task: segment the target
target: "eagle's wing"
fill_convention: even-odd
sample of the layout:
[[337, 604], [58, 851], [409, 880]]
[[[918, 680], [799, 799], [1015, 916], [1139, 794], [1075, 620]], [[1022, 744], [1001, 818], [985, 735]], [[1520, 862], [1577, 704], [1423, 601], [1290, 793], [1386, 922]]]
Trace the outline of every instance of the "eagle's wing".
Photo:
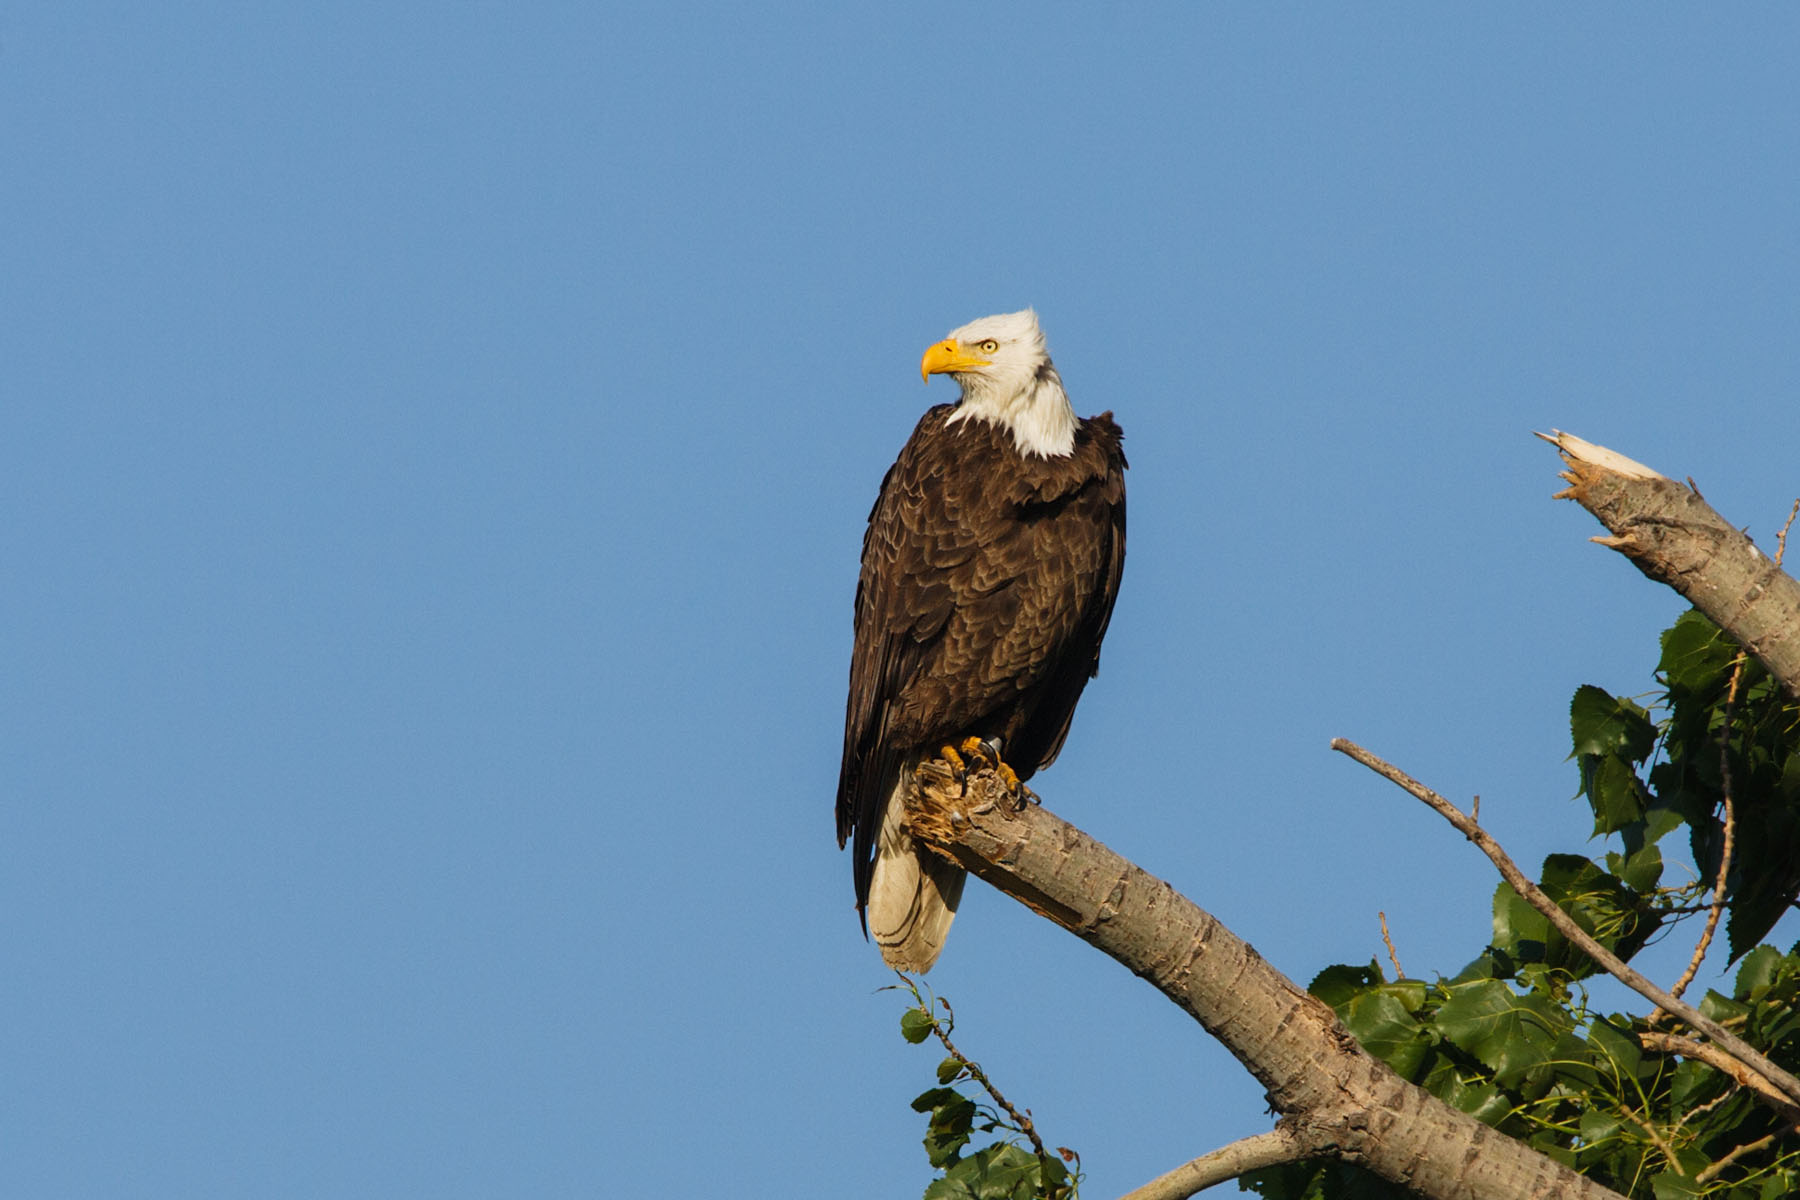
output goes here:
[[902, 715], [918, 708], [918, 681], [937, 672], [944, 632], [955, 611], [957, 587], [951, 576], [975, 556], [977, 534], [951, 513], [940, 472], [943, 463], [924, 451], [924, 443], [941, 432], [947, 405], [929, 410], [884, 478], [866, 529], [854, 611], [855, 629], [836, 815], [839, 845], [852, 838], [857, 904], [866, 900], [875, 840], [890, 787], [910, 748], [911, 721]]
[[1072, 565], [1081, 581], [1082, 599], [1072, 634], [1057, 657], [1035, 710], [1007, 750], [1009, 762], [1024, 776], [1054, 762], [1068, 734], [1076, 706], [1088, 680], [1098, 673], [1101, 646], [1119, 591], [1126, 549], [1126, 502], [1121, 432], [1109, 411], [1085, 422], [1078, 454], [1087, 460], [1079, 493], [1070, 496], [1065, 512], [1060, 516], [1061, 542], [1077, 560]]

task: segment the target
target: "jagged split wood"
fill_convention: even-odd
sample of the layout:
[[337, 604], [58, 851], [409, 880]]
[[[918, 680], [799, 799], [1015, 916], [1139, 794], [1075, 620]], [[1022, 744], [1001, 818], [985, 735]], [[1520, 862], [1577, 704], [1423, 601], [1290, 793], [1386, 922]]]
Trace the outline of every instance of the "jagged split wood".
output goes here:
[[1731, 635], [1766, 666], [1792, 696], [1800, 699], [1800, 585], [1706, 503], [1697, 490], [1605, 448], [1560, 431], [1538, 436], [1558, 447], [1568, 469], [1561, 475], [1571, 486], [1555, 498], [1574, 500], [1595, 516], [1611, 533], [1591, 540], [1621, 552], [1650, 579], [1669, 585]]
[[[1518, 1200], [1557, 1197], [1618, 1200], [1616, 1194], [1473, 1119], [1405, 1080], [1360, 1047], [1328, 1006], [1288, 979], [1218, 921], [1172, 888], [1038, 805], [1016, 806], [992, 770], [977, 771], [958, 785], [945, 765], [932, 761], [904, 797], [913, 835], [982, 879], [1095, 946], [1162, 991], [1224, 1045], [1265, 1088], [1289, 1143], [1284, 1157], [1257, 1159], [1257, 1166], [1325, 1155], [1365, 1166], [1381, 1177], [1441, 1200]], [[1139, 1191], [1170, 1200], [1222, 1179], [1195, 1162], [1190, 1190]]]

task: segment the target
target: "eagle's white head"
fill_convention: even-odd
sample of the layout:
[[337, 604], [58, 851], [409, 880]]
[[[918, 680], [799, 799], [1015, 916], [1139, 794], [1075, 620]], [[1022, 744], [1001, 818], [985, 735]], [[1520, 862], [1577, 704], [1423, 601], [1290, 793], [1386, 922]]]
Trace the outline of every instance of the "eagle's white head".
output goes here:
[[962, 399], [950, 422], [975, 418], [1010, 431], [1019, 452], [1047, 457], [1071, 454], [1078, 421], [1051, 360], [1034, 310], [985, 317], [966, 324], [926, 350], [920, 372], [928, 384], [931, 374], [948, 373], [962, 388]]

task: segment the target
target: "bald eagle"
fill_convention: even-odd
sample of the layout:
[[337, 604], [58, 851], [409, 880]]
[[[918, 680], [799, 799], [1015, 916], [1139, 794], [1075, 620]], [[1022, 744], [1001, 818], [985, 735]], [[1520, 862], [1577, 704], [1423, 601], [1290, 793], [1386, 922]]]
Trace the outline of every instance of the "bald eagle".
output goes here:
[[995, 758], [1021, 782], [1055, 759], [1066, 738], [1075, 706], [1097, 663], [1119, 585], [1125, 550], [1125, 458], [1112, 414], [1078, 419], [1051, 360], [1034, 311], [982, 317], [927, 349], [920, 374], [949, 374], [962, 388], [959, 403], [929, 408], [883, 480], [863, 541], [836, 818], [839, 844], [852, 843], [856, 908], [887, 963], [902, 970], [926, 972], [938, 957], [961, 895], [965, 871], [913, 843], [904, 825], [900, 788], [922, 762], [944, 751]]

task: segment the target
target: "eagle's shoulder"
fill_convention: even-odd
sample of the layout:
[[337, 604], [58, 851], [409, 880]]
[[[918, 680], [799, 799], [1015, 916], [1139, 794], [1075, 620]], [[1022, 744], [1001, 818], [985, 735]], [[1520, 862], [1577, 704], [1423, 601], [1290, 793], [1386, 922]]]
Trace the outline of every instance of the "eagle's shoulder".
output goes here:
[[1108, 410], [1093, 417], [1082, 419], [1078, 425], [1076, 443], [1078, 452], [1084, 448], [1096, 453], [1113, 469], [1122, 470], [1129, 466], [1122, 449], [1123, 431], [1114, 418], [1112, 412]]

